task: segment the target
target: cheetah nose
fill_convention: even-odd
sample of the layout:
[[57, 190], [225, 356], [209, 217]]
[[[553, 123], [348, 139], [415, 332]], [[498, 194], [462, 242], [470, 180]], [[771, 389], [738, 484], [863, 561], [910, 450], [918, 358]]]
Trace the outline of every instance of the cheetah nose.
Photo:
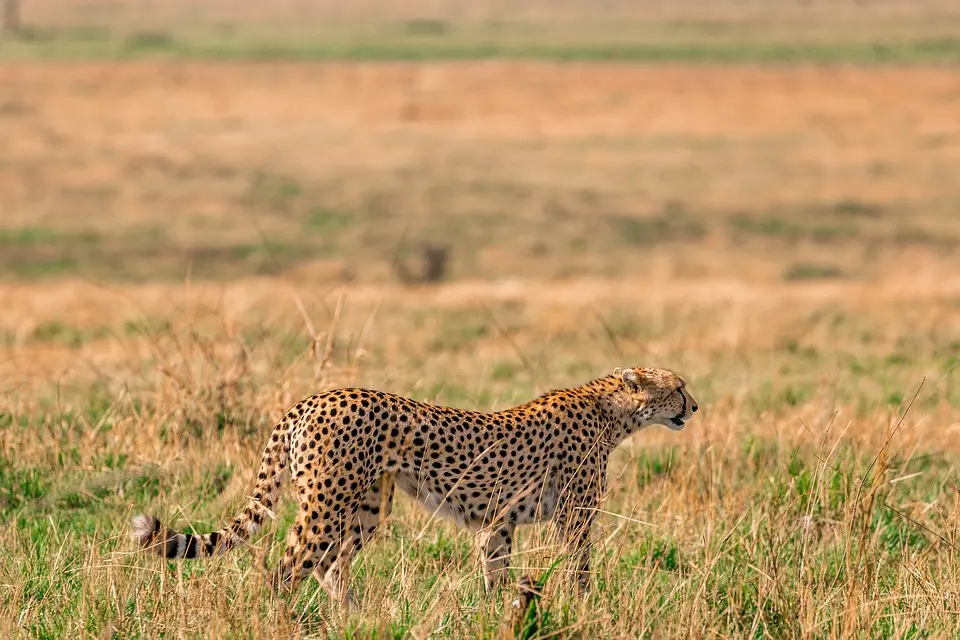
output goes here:
[[698, 405], [694, 403], [691, 408], [692, 412], [697, 412], [699, 407], [698, 406]]

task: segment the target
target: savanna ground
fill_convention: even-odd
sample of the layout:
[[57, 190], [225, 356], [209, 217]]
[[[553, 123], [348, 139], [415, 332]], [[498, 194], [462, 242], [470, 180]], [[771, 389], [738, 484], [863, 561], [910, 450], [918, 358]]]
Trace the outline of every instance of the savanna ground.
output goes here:
[[[577, 1], [560, 2], [566, 21], [551, 22], [535, 1], [511, 24], [460, 13], [441, 1], [419, 14], [403, 3], [368, 25], [347, 14], [337, 42], [299, 25], [226, 24], [211, 0], [205, 28], [183, 27], [182, 3], [124, 5], [24, 2], [25, 31], [0, 43], [0, 625], [4, 637], [508, 636], [509, 594], [484, 597], [471, 537], [400, 498], [382, 536], [359, 556], [351, 575], [362, 607], [345, 621], [312, 582], [284, 609], [266, 594], [256, 562], [265, 550], [275, 563], [294, 507], [288, 494], [268, 535], [219, 561], [175, 564], [136, 554], [127, 537], [130, 515], [155, 512], [172, 525], [208, 531], [229, 518], [248, 490], [268, 429], [287, 407], [306, 394], [340, 385], [368, 385], [452, 406], [494, 410], [634, 364], [666, 366], [685, 374], [703, 409], [682, 433], [650, 429], [618, 450], [595, 536], [593, 591], [583, 602], [565, 594], [559, 568], [546, 582], [541, 617], [522, 632], [529, 637], [956, 637], [960, 618], [960, 122], [959, 21], [946, 2], [828, 10], [816, 3], [753, 15], [719, 3], [641, 20], [623, 3], [624, 20], [584, 19]], [[397, 283], [394, 260], [415, 260], [422, 242], [446, 247], [451, 257], [440, 281], [418, 285]], [[546, 528], [522, 531], [513, 575], [541, 574], [555, 558]]]

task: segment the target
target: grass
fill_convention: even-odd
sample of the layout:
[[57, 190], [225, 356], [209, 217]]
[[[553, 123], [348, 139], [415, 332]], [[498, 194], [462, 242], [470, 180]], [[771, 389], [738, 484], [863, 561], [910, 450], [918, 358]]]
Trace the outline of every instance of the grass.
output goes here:
[[[607, 65], [591, 67], [527, 63], [323, 64], [161, 64], [141, 61], [87, 65], [10, 65], [12, 110], [0, 117], [0, 134], [11, 141], [0, 161], [11, 181], [0, 231], [0, 279], [53, 281], [70, 275], [110, 282], [213, 280], [279, 275], [329, 283], [388, 284], [397, 255], [416, 265], [423, 244], [450, 247], [446, 280], [622, 278], [645, 265], [692, 277], [746, 277], [769, 282], [790, 276], [791, 265], [830, 265], [845, 279], [880, 278], [904, 256], [953, 253], [960, 240], [954, 220], [960, 193], [950, 170], [956, 133], [945, 125], [932, 149], [926, 121], [951, 122], [956, 108], [949, 69], [832, 69]], [[127, 144], [102, 110], [86, 108], [92, 101], [108, 100], [124, 117], [125, 136], [155, 138], [156, 145]], [[891, 86], [904, 86], [926, 116], [902, 122], [908, 99], [888, 94]], [[889, 169], [878, 179], [874, 168], [880, 160]], [[755, 105], [753, 117], [743, 118], [743, 104]], [[484, 86], [484, 103], [470, 99]]]
[[835, 265], [827, 264], [800, 263], [789, 266], [785, 271], [782, 278], [786, 281], [819, 280], [827, 280], [841, 278], [844, 276], [844, 271]]
[[[358, 25], [345, 24], [314, 32], [301, 28], [254, 29], [245, 24], [226, 29], [194, 24], [184, 28], [137, 30], [82, 27], [26, 28], [0, 45], [0, 57], [10, 60], [131, 59], [153, 58], [182, 59], [322, 61], [337, 60], [370, 61], [414, 61], [514, 59], [549, 60], [563, 62], [596, 62], [768, 64], [795, 63], [830, 64], [913, 64], [954, 63], [960, 60], [960, 38], [955, 29], [943, 31], [943, 26], [957, 23], [948, 16], [940, 25], [930, 18], [924, 28], [902, 35], [886, 21], [848, 24], [845, 32], [840, 24], [793, 24], [795, 36], [771, 35], [771, 24], [754, 20], [684, 23], [627, 21], [623, 23], [588, 22], [577, 31], [562, 23], [531, 24], [475, 25], [439, 20], [413, 20], [405, 22]], [[784, 28], [788, 34], [792, 23], [786, 22]]]
[[[931, 249], [948, 253], [960, 240], [946, 213], [927, 230], [875, 218], [851, 221], [848, 217], [874, 216], [877, 209], [843, 209], [851, 206], [843, 200], [827, 210], [817, 204], [750, 214], [712, 211], [689, 212], [680, 204], [667, 200], [657, 214], [602, 212], [591, 223], [585, 214], [572, 214], [558, 226], [549, 241], [538, 239], [547, 220], [518, 220], [492, 212], [485, 221], [470, 207], [458, 208], [440, 219], [430, 219], [428, 209], [417, 213], [420, 237], [443, 237], [452, 249], [460, 275], [475, 269], [482, 253], [500, 246], [511, 236], [528, 238], [524, 257], [535, 271], [546, 271], [553, 277], [616, 275], [623, 266], [615, 261], [620, 252], [638, 248], [653, 251], [665, 247], [697, 247], [716, 254], [716, 239], [749, 247], [781, 267], [781, 277], [788, 281], [843, 278], [856, 275], [864, 270], [863, 250], [891, 252], [912, 248]], [[380, 220], [376, 197], [359, 205], [357, 210], [336, 209], [317, 204], [294, 183], [282, 183], [246, 196], [232, 204], [247, 220], [232, 231], [237, 239], [224, 242], [213, 227], [189, 237], [168, 235], [157, 227], [68, 232], [51, 227], [0, 228], [0, 245], [7, 247], [0, 259], [0, 275], [25, 280], [50, 280], [72, 274], [109, 280], [176, 280], [189, 271], [194, 278], [222, 280], [251, 275], [278, 275], [328, 259], [350, 267], [335, 278], [351, 279], [343, 273], [358, 271], [366, 279], [382, 280], [387, 273], [373, 265], [387, 265], [409, 223], [397, 218]], [[263, 231], [260, 221], [266, 212], [283, 212], [270, 222], [270, 232]], [[891, 212], [887, 219], [895, 221], [906, 217], [912, 206]], [[566, 245], [569, 259], [561, 265], [551, 259]], [[849, 256], [829, 260], [823, 251], [845, 250]], [[506, 204], [516, 198], [504, 190], [495, 197]], [[542, 215], [551, 217], [550, 196], [543, 196], [547, 203]], [[482, 267], [493, 278], [504, 271]], [[594, 263], [577, 263], [582, 258], [591, 258]]]
[[56, 230], [42, 227], [23, 227], [16, 229], [5, 229], [0, 232], [0, 246], [14, 247], [19, 246], [32, 246], [71, 242], [94, 243], [98, 241], [97, 235], [92, 233], [82, 233], [65, 235], [57, 232]]
[[[264, 593], [253, 555], [240, 551], [217, 561], [177, 564], [136, 555], [125, 537], [129, 516], [146, 509], [192, 530], [209, 530], [229, 516], [246, 493], [268, 429], [283, 407], [308, 391], [346, 384], [371, 385], [446, 404], [490, 410], [522, 401], [545, 389], [580, 382], [625, 361], [653, 361], [640, 355], [618, 355], [641, 325], [644, 344], [661, 352], [655, 360], [685, 372], [704, 409], [684, 432], [647, 431], [618, 450], [610, 467], [610, 492], [596, 530], [594, 589], [583, 602], [563, 590], [564, 564], [554, 569], [524, 636], [649, 635], [936, 637], [951, 634], [957, 622], [956, 501], [960, 454], [946, 428], [960, 415], [957, 373], [943, 359], [957, 339], [945, 325], [915, 326], [910, 305], [892, 305], [879, 285], [869, 306], [847, 300], [844, 291], [814, 307], [790, 297], [787, 287], [769, 292], [778, 311], [764, 315], [765, 339], [746, 335], [724, 350], [711, 304], [665, 300], [659, 310], [608, 300], [604, 324], [586, 307], [569, 304], [559, 325], [554, 302], [491, 304], [483, 314], [420, 299], [420, 316], [409, 313], [409, 294], [398, 289], [377, 303], [354, 302], [335, 314], [323, 300], [305, 301], [305, 310], [327, 346], [316, 359], [289, 296], [236, 283], [225, 299], [246, 296], [243, 311], [218, 310], [210, 304], [223, 295], [212, 289], [197, 296], [172, 287], [159, 300], [130, 284], [131, 315], [97, 312], [116, 294], [89, 289], [80, 302], [97, 331], [37, 317], [32, 341], [7, 346], [9, 355], [53, 369], [97, 356], [97, 369], [75, 368], [54, 384], [26, 371], [4, 375], [11, 387], [0, 402], [0, 535], [8, 556], [0, 566], [0, 628], [31, 637], [79, 635], [320, 635], [326, 637], [505, 637], [512, 589], [493, 598], [483, 595], [471, 535], [443, 521], [427, 524], [428, 513], [401, 497], [384, 533], [360, 555], [351, 573], [362, 607], [344, 621], [313, 582], [305, 586], [284, 609]], [[556, 557], [546, 528], [523, 528], [513, 576], [545, 573]], [[275, 563], [295, 507], [286, 493], [272, 530], [255, 543]], [[471, 330], [438, 347], [434, 321], [452, 332], [455, 317], [472, 318]], [[924, 301], [925, 316], [935, 318], [949, 306], [949, 298]], [[750, 317], [759, 302], [744, 298], [725, 313]], [[849, 338], [880, 331], [868, 344]], [[869, 365], [849, 368], [851, 357]]]
[[320, 61], [331, 60], [384, 61], [419, 61], [513, 59], [535, 59], [565, 62], [638, 62], [643, 63], [688, 62], [751, 63], [888, 64], [892, 63], [909, 64], [954, 63], [960, 60], [960, 40], [951, 39], [902, 43], [799, 45], [723, 45], [717, 46], [673, 45], [516, 46], [479, 43], [408, 44], [403, 42], [372, 43], [332, 46], [319, 42], [254, 42], [237, 44], [232, 42], [195, 44], [179, 43], [171, 37], [152, 34], [138, 34], [118, 45], [93, 46], [87, 43], [57, 42], [45, 45], [22, 44], [7, 55], [11, 57], [45, 60], [94, 59], [133, 59], [155, 57], [182, 59]]
[[[0, 238], [0, 631], [3, 637], [796, 637], [955, 638], [960, 619], [957, 552], [960, 400], [957, 271], [956, 90], [951, 63], [958, 59], [956, 21], [895, 19], [873, 26], [776, 20], [586, 24], [461, 24], [440, 13], [326, 33], [232, 25], [184, 29], [167, 23], [122, 30], [107, 14], [73, 29], [65, 8], [61, 30], [38, 28], [0, 43], [11, 98], [0, 103], [4, 212]], [[492, 411], [629, 364], [663, 365], [685, 374], [702, 408], [684, 432], [650, 429], [622, 446], [611, 459], [608, 495], [598, 518], [591, 595], [572, 598], [548, 528], [522, 528], [511, 581], [529, 574], [546, 586], [520, 629], [510, 626], [516, 584], [499, 594], [483, 594], [472, 535], [428, 514], [401, 495], [379, 539], [366, 548], [350, 571], [361, 609], [344, 620], [314, 582], [283, 605], [264, 592], [258, 564], [262, 553], [275, 565], [296, 506], [286, 490], [272, 526], [248, 548], [214, 561], [177, 564], [137, 554], [127, 538], [130, 515], [148, 511], [185, 530], [209, 531], [231, 516], [248, 493], [268, 430], [286, 408], [308, 393], [344, 385], [371, 386], [442, 404]], [[441, 283], [409, 287], [396, 283], [390, 264], [428, 241], [451, 247], [449, 272]], [[351, 64], [235, 63], [264, 58]], [[610, 64], [606, 62], [715, 62], [709, 65]], [[529, 61], [471, 63], [475, 59], [507, 56]]]

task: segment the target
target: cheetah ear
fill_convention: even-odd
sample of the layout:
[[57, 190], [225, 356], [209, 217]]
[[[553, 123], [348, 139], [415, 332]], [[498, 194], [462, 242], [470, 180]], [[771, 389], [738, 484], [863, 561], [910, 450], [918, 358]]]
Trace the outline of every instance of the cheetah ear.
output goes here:
[[614, 371], [614, 375], [619, 376], [625, 385], [632, 390], [637, 390], [640, 385], [640, 378], [636, 371], [632, 369], [622, 369], [618, 367]]

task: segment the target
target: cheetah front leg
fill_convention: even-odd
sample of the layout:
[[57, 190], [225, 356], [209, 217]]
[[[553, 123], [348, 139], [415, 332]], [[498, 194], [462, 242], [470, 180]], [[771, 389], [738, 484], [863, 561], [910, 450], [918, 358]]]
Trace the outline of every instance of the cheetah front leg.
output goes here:
[[515, 529], [514, 525], [506, 524], [492, 526], [481, 532], [479, 542], [482, 567], [485, 587], [488, 592], [492, 592], [507, 580], [509, 565]]
[[555, 521], [561, 544], [569, 554], [577, 589], [582, 593], [588, 590], [590, 583], [591, 531], [594, 518], [595, 508], [584, 508], [569, 516]]
[[[587, 487], [572, 491], [567, 500], [561, 500], [553, 519], [553, 524], [562, 547], [569, 555], [576, 587], [581, 594], [588, 590], [590, 581], [591, 531], [596, 517], [598, 501], [595, 497], [599, 494]], [[572, 497], [579, 496], [578, 500]]]

